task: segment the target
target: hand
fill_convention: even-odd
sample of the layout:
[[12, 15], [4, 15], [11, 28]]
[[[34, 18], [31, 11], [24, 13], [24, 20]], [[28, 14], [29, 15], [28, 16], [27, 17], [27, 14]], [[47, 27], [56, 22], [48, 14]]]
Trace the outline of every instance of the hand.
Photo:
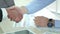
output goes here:
[[35, 17], [34, 21], [37, 26], [46, 27], [47, 27], [48, 19], [48, 18], [42, 16], [38, 16], [36, 17]]
[[8, 14], [8, 18], [9, 18], [14, 21], [18, 22], [22, 20], [23, 16], [23, 14], [21, 12], [20, 8], [16, 7], [17, 6], [13, 6], [11, 7], [10, 7], [6, 9]]

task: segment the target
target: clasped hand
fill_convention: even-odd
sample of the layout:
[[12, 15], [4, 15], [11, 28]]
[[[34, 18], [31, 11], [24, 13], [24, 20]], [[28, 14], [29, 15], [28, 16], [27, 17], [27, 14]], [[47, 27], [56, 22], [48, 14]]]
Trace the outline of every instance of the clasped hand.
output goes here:
[[18, 23], [18, 22], [22, 20], [23, 16], [22, 12], [20, 8], [15, 6], [11, 6], [13, 7], [10, 7], [6, 9], [8, 14], [9, 15], [7, 15], [9, 19], [14, 21]]

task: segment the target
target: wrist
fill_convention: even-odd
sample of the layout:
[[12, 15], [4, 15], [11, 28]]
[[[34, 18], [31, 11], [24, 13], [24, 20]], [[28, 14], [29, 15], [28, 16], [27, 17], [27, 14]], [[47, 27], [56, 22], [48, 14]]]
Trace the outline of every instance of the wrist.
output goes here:
[[8, 12], [8, 8], [6, 8], [7, 14]]
[[28, 11], [26, 7], [24, 6], [20, 7], [20, 8], [22, 12], [22, 14], [26, 14]]
[[6, 8], [6, 11], [8, 15], [9, 13], [9, 8]]

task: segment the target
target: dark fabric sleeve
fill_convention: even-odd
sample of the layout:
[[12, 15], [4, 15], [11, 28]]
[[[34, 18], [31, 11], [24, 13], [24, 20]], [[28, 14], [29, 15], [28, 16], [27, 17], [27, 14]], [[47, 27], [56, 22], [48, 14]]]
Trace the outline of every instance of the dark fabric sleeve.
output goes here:
[[2, 21], [2, 17], [3, 17], [1, 8], [0, 11], [0, 23]]
[[8, 8], [9, 7], [14, 6], [15, 5], [14, 0], [4, 0], [4, 1]]

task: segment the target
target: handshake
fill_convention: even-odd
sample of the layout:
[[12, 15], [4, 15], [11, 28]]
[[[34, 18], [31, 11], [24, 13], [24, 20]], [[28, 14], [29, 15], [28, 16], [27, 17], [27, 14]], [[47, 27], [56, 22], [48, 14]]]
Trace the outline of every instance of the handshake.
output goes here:
[[6, 10], [8, 14], [9, 15], [7, 15], [9, 19], [18, 23], [18, 22], [22, 20], [23, 16], [23, 14], [27, 11], [25, 7], [24, 6], [20, 7], [12, 6], [13, 7], [6, 8]]

